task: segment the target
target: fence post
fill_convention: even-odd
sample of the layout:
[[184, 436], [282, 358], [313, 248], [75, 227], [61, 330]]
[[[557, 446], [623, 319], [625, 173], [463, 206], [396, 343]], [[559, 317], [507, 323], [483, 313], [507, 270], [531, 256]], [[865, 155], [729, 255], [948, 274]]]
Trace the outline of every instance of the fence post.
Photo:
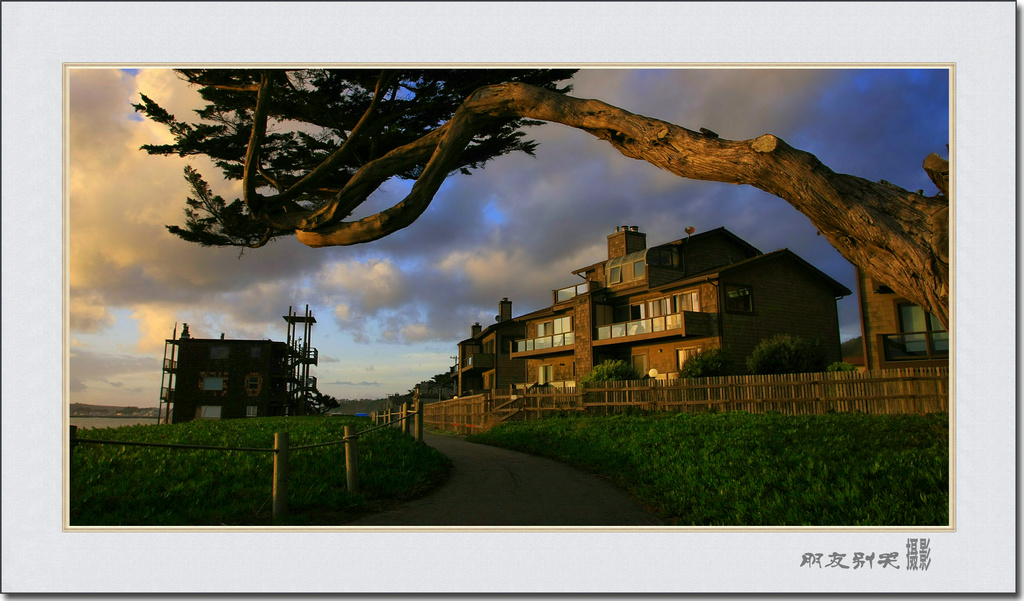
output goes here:
[[70, 456], [73, 450], [74, 446], [76, 442], [77, 434], [77, 425], [70, 425], [70, 441], [68, 451]]
[[415, 415], [415, 436], [416, 440], [422, 442], [423, 440], [424, 412], [424, 404], [421, 400], [417, 400]]
[[284, 517], [287, 513], [287, 500], [289, 469], [289, 436], [288, 432], [274, 433], [274, 446], [275, 452], [273, 470], [273, 518], [278, 519]]
[[409, 404], [408, 402], [403, 402], [401, 410], [401, 430], [403, 434], [409, 434], [410, 430], [408, 422]]
[[346, 465], [347, 487], [348, 492], [354, 494], [358, 494], [358, 457], [357, 436], [354, 432], [354, 427], [346, 424], [344, 432]]

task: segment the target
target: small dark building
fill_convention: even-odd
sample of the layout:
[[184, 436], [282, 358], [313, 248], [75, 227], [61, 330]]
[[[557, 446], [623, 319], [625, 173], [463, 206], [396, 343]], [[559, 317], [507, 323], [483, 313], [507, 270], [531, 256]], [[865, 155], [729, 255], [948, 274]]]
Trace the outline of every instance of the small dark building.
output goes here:
[[[246, 340], [218, 339], [192, 338], [185, 323], [180, 337], [166, 340], [160, 401], [169, 408], [162, 414], [165, 422], [181, 423], [198, 419], [229, 419], [250, 417], [304, 415], [307, 398], [316, 392], [316, 378], [309, 376], [309, 366], [318, 364], [318, 351], [309, 346], [311, 327], [315, 322], [307, 307], [305, 316], [291, 312], [284, 318], [288, 324], [288, 343], [269, 340]], [[304, 326], [304, 338], [297, 338], [296, 325]]]
[[199, 419], [227, 419], [262, 416], [288, 415], [290, 406], [289, 382], [293, 375], [288, 363], [289, 349], [286, 343], [267, 340], [234, 340], [183, 338], [176, 341], [177, 351], [175, 382], [173, 390], [173, 422], [177, 423]]

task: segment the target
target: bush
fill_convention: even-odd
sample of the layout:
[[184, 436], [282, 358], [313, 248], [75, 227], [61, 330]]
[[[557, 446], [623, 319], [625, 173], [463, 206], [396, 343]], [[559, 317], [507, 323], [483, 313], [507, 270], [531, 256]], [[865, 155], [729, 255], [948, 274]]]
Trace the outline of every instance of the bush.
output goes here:
[[819, 342], [809, 342], [799, 337], [786, 334], [781, 334], [761, 341], [746, 360], [748, 371], [756, 375], [819, 372], [824, 371], [826, 367], [824, 353]]
[[734, 373], [732, 357], [726, 349], [714, 348], [700, 351], [689, 358], [683, 365], [680, 372], [680, 376], [685, 378], [714, 377], [730, 375]]
[[839, 361], [841, 362], [835, 362], [829, 365], [826, 370], [828, 372], [845, 372], [856, 371], [856, 366], [852, 364], [845, 362]]
[[608, 381], [639, 380], [642, 377], [632, 365], [622, 360], [608, 360], [595, 367], [579, 381], [579, 385], [584, 386], [592, 383]]

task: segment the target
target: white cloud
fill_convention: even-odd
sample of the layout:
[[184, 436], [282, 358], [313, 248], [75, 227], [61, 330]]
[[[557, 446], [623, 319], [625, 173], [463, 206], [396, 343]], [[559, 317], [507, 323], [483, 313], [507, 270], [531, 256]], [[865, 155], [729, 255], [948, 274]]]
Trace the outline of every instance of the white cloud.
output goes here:
[[318, 280], [322, 286], [333, 287], [350, 298], [362, 313], [374, 313], [382, 309], [397, 306], [407, 301], [409, 292], [404, 273], [390, 260], [374, 258], [363, 261], [342, 261], [326, 267], [322, 276]]
[[100, 331], [112, 325], [116, 319], [103, 304], [103, 298], [95, 293], [84, 295], [73, 295], [70, 300], [70, 325], [72, 330], [85, 333], [91, 333]]

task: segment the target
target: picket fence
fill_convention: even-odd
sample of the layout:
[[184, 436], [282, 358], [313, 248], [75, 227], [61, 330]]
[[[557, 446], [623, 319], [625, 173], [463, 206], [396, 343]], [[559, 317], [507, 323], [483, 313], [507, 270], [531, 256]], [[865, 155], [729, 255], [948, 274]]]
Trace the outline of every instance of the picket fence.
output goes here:
[[568, 388], [534, 388], [525, 390], [491, 391], [471, 396], [423, 405], [423, 420], [429, 427], [463, 433], [479, 432], [505, 421], [537, 419], [555, 413], [582, 412], [590, 414], [606, 414], [631, 411], [673, 411], [677, 412], [744, 411], [752, 413], [821, 414], [836, 412], [860, 412], [872, 414], [898, 414], [947, 412], [949, 399], [949, 371], [944, 368], [913, 368], [864, 372], [837, 372], [636, 381], [602, 383], [582, 389]]

